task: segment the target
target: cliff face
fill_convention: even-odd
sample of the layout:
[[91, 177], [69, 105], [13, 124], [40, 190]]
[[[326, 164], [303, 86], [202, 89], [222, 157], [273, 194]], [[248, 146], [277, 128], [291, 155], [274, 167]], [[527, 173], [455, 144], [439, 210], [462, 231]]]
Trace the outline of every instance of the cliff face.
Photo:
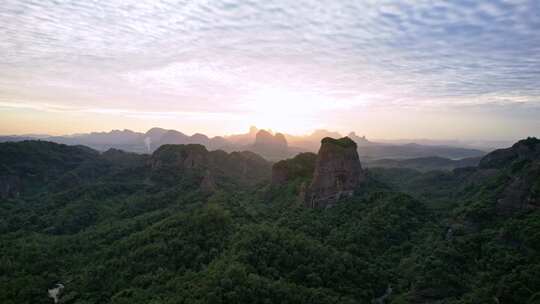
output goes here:
[[357, 145], [350, 138], [346, 137], [337, 140], [326, 137], [321, 142], [321, 147], [318, 153], [315, 169], [312, 182], [306, 192], [304, 201], [306, 206], [312, 208], [329, 207], [337, 203], [341, 198], [352, 196], [356, 187], [367, 178], [361, 166], [357, 151]]
[[277, 133], [273, 135], [267, 131], [263, 130], [259, 130], [256, 135], [254, 146], [255, 148], [259, 147], [260, 148], [269, 148], [279, 150], [283, 150], [287, 148], [287, 142], [283, 134]]
[[499, 195], [497, 199], [497, 211], [501, 214], [511, 214], [517, 211], [536, 209], [540, 208], [540, 161], [533, 163], [521, 174], [509, 178], [505, 187]]
[[496, 199], [496, 209], [499, 214], [512, 214], [517, 211], [540, 208], [540, 140], [535, 138], [529, 138], [518, 142], [511, 147], [506, 149], [500, 149], [492, 152], [487, 155], [480, 161], [479, 168], [482, 171], [494, 170], [501, 173], [499, 180], [499, 189]]
[[281, 158], [285, 157], [288, 153], [288, 144], [286, 139], [284, 135], [280, 133], [273, 135], [267, 131], [263, 130], [259, 130], [256, 135], [255, 141], [252, 147], [253, 151], [266, 157], [272, 159]]
[[504, 167], [515, 161], [540, 161], [540, 140], [532, 137], [517, 142], [510, 148], [496, 150], [488, 154], [482, 158], [479, 164], [479, 168], [486, 169], [494, 168], [497, 169]]

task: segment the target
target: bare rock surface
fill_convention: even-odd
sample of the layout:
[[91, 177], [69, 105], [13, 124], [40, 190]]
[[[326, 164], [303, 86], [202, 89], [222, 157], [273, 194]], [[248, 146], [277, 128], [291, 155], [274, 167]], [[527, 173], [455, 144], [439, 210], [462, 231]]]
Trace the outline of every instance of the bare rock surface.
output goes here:
[[312, 208], [321, 208], [330, 207], [335, 204], [342, 198], [352, 196], [356, 187], [357, 187], [367, 178], [362, 168], [357, 151], [357, 144], [348, 137], [337, 139], [327, 137], [321, 140], [321, 146], [317, 158], [313, 179], [305, 196], [305, 206]]

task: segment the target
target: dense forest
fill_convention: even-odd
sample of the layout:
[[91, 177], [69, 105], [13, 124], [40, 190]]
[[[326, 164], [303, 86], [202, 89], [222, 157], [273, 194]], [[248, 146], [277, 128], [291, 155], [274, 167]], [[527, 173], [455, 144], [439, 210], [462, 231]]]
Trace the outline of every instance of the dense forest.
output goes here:
[[286, 170], [286, 177], [273, 181], [272, 164], [253, 152], [208, 151], [202, 145], [163, 145], [151, 155], [129, 153], [112, 149], [102, 153], [83, 146], [70, 146], [42, 141], [0, 143], [0, 304], [54, 303], [48, 291], [58, 287], [58, 303], [383, 303], [540, 303], [540, 139], [528, 138], [507, 149], [494, 151], [480, 160], [478, 166], [444, 171], [419, 171], [403, 168], [363, 168], [364, 177], [352, 196], [344, 197], [330, 208], [307, 208], [302, 198], [305, 187], [311, 183], [318, 155], [308, 153], [274, 164], [274, 170]]

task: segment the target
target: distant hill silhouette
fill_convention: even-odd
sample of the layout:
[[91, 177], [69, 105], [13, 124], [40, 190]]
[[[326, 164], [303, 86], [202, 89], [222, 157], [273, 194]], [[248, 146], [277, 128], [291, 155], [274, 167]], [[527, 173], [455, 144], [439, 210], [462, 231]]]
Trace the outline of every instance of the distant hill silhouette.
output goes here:
[[366, 162], [367, 167], [401, 168], [414, 169], [420, 171], [443, 170], [452, 170], [458, 168], [477, 166], [481, 158], [482, 157], [473, 157], [456, 160], [434, 156], [429, 157], [416, 158], [404, 159], [378, 159], [370, 162]]
[[[84, 145], [100, 151], [105, 151], [112, 148], [131, 152], [148, 154], [167, 144], [200, 144], [211, 150], [219, 149], [230, 152], [237, 151], [253, 151], [272, 161], [276, 161], [291, 157], [302, 152], [316, 152], [322, 139], [326, 137], [337, 138], [343, 137], [339, 133], [321, 129], [317, 130], [307, 135], [294, 135], [279, 133], [273, 133], [268, 130], [259, 129], [253, 126], [247, 133], [212, 137], [199, 133], [188, 135], [179, 131], [160, 128], [153, 128], [144, 133], [127, 130], [113, 130], [109, 132], [96, 132], [63, 136], [55, 136], [35, 138], [31, 136], [0, 136], [0, 142], [40, 139], [70, 145]], [[414, 143], [400, 144], [392, 144], [369, 141], [365, 136], [360, 136], [351, 131], [347, 136], [357, 144], [360, 159], [367, 162], [379, 159], [399, 159], [437, 157], [452, 159], [458, 159], [483, 156], [486, 152], [476, 149], [442, 145], [423, 145]]]

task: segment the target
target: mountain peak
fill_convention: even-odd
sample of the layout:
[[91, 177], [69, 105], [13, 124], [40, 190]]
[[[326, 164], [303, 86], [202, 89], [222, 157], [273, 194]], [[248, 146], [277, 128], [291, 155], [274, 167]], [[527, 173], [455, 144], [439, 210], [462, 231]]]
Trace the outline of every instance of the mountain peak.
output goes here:
[[256, 151], [265, 154], [266, 151], [272, 154], [278, 153], [280, 154], [286, 151], [288, 147], [287, 141], [284, 135], [280, 133], [273, 135], [269, 132], [265, 130], [259, 130], [256, 135], [255, 141], [253, 146]]
[[356, 143], [347, 137], [337, 139], [326, 137], [321, 142], [321, 146], [317, 156], [316, 164], [312, 182], [305, 197], [305, 203], [307, 207], [315, 208], [332, 206], [338, 202], [341, 198], [352, 196], [356, 187], [366, 179], [358, 156]]
[[504, 167], [510, 164], [516, 160], [540, 160], [540, 140], [534, 137], [529, 137], [526, 139], [520, 140], [509, 148], [496, 150], [488, 154], [482, 158], [479, 164], [479, 168], [499, 168]]
[[339, 139], [335, 139], [330, 137], [326, 137], [321, 140], [321, 148], [322, 150], [324, 146], [338, 146], [344, 148], [352, 148], [356, 149], [357, 147], [356, 143], [348, 137], [344, 137]]
[[272, 167], [272, 185], [276, 186], [280, 186], [285, 184], [290, 181], [298, 178], [302, 178], [309, 179], [313, 176], [317, 155], [310, 152], [298, 153], [295, 157], [288, 159], [279, 161], [275, 163]]
[[154, 128], [149, 129], [145, 134], [149, 136], [154, 135], [161, 135], [167, 132], [168, 130], [162, 128], [156, 127], [152, 127]]
[[528, 138], [521, 140], [514, 144], [513, 147], [525, 147], [529, 149], [529, 150], [533, 150], [535, 151], [540, 150], [540, 139], [539, 139], [535, 137], [528, 137]]

